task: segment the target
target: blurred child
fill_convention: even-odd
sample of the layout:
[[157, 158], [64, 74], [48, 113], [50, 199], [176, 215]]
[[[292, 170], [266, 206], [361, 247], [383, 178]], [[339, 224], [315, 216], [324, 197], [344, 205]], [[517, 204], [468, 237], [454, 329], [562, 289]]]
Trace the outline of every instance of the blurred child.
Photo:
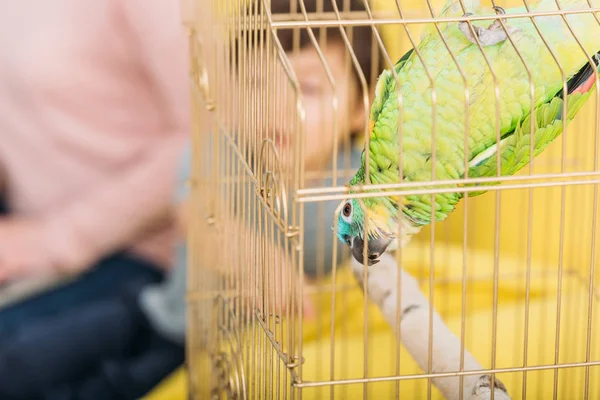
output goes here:
[[[187, 256], [185, 242], [181, 241], [177, 246], [174, 268], [163, 283], [131, 287], [118, 298], [89, 304], [68, 314], [64, 314], [32, 324], [24, 332], [2, 338], [0, 345], [0, 399], [38, 398], [46, 400], [136, 398], [142, 396], [163, 378], [184, 362], [186, 311], [185, 301]], [[291, 35], [281, 34], [281, 40], [299, 80], [306, 113], [306, 148], [305, 161], [307, 170], [324, 169], [330, 162], [333, 148], [332, 125], [337, 122], [341, 139], [363, 129], [365, 116], [362, 93], [357, 79], [345, 69], [346, 50], [337, 30], [328, 30], [328, 43], [324, 53], [336, 83], [339, 111], [334, 122], [331, 114], [321, 112], [322, 105], [331, 101], [331, 92], [324, 69], [317, 53], [304, 33], [301, 38], [301, 49], [293, 55]], [[187, 231], [187, 191], [186, 182], [189, 178], [191, 150], [189, 144], [181, 155], [175, 201], [182, 235]], [[315, 219], [317, 204], [306, 204], [305, 239], [318, 230], [330, 232], [337, 202], [332, 202], [325, 207], [323, 220]], [[369, 78], [371, 65], [371, 27], [355, 28], [355, 50], [363, 72]], [[305, 270], [314, 273], [316, 242], [307, 240]], [[288, 12], [289, 0], [271, 0], [273, 13]], [[326, 260], [331, 259], [331, 238], [325, 236]], [[352, 166], [356, 167], [360, 160], [360, 149], [352, 152]], [[315, 10], [316, 0], [305, 0], [307, 10]], [[362, 0], [352, 1], [352, 10], [362, 10]], [[342, 166], [343, 154], [337, 164]]]

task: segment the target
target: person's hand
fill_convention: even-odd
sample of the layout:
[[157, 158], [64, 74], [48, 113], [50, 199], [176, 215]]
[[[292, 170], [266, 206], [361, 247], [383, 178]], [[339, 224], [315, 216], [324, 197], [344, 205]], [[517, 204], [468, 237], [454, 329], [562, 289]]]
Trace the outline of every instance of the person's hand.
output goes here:
[[42, 223], [37, 220], [19, 217], [4, 217], [0, 219], [0, 284], [6, 283], [7, 281], [34, 275], [39, 272], [44, 271], [47, 266], [51, 262], [45, 251], [47, 244], [44, 239]]
[[[295, 314], [299, 315], [296, 306], [299, 275], [291, 261], [291, 257], [285, 255], [283, 246], [279, 243], [262, 243], [260, 253], [272, 255], [268, 257], [258, 257], [250, 254], [260, 250], [249, 246], [258, 246], [261, 241], [255, 229], [239, 221], [231, 219], [226, 222], [220, 222], [217, 229], [210, 231], [202, 229], [197, 232], [201, 250], [193, 260], [194, 264], [193, 268], [197, 268], [195, 275], [204, 282], [199, 286], [205, 291], [222, 290], [223, 285], [239, 293], [243, 299], [241, 303], [249, 307], [253, 302], [254, 296], [258, 296], [255, 300], [264, 307], [263, 312], [287, 315], [291, 312], [290, 306], [296, 309]], [[316, 315], [315, 305], [307, 289], [311, 283], [305, 277], [303, 287], [302, 313], [307, 320], [313, 319]], [[225, 243], [227, 234], [235, 231], [239, 232], [244, 241], [237, 240], [222, 247], [227, 251], [213, 250], [218, 247], [215, 243]], [[262, 287], [260, 293], [255, 291], [258, 286]], [[246, 240], [246, 246], [241, 245]]]

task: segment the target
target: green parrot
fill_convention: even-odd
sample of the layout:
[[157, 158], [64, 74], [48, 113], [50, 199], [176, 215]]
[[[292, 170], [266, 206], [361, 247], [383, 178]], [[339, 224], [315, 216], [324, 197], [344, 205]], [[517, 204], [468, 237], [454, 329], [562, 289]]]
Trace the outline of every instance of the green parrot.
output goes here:
[[[531, 84], [527, 68], [531, 73], [534, 90], [534, 157], [542, 152], [563, 130], [563, 118], [570, 122], [595, 90], [600, 60], [600, 17], [586, 11], [565, 16], [580, 43], [574, 37], [561, 15], [535, 17], [539, 32], [529, 18], [504, 19], [506, 31], [497, 20], [486, 29], [473, 20], [474, 36], [467, 22], [447, 22], [437, 24], [447, 46], [433, 24], [425, 30], [417, 51], [410, 49], [394, 66], [400, 87], [403, 112], [400, 116], [397, 82], [392, 72], [386, 69], [379, 77], [370, 113], [369, 168], [367, 173], [365, 148], [362, 155], [362, 164], [349, 185], [399, 183], [399, 154], [403, 163], [403, 182], [428, 182], [433, 180], [433, 168], [436, 180], [455, 180], [463, 178], [468, 168], [468, 178], [497, 176], [497, 153], [501, 160], [500, 175], [512, 175], [528, 164], [530, 159], [531, 113]], [[449, 191], [434, 195], [434, 219], [432, 221], [432, 194], [393, 197], [363, 198], [364, 210], [357, 199], [346, 200], [340, 208], [336, 233], [340, 241], [350, 246], [354, 258], [362, 263], [364, 245], [367, 241], [367, 264], [375, 264], [384, 252], [405, 245], [424, 225], [443, 220], [452, 212], [464, 193]], [[501, 14], [526, 13], [526, 7], [511, 8], [506, 13], [500, 6], [487, 9], [475, 6], [470, 10], [482, 15], [488, 12], [492, 18], [502, 18]], [[467, 15], [455, 0], [444, 6], [440, 17], [454, 18]], [[565, 10], [589, 8], [588, 0], [559, 0], [561, 8]], [[536, 12], [558, 10], [556, 0], [543, 0], [530, 10]], [[468, 90], [468, 138], [465, 142], [466, 120], [465, 94]], [[497, 141], [496, 106], [499, 110], [499, 130], [501, 141]], [[500, 92], [497, 101], [492, 70]], [[431, 79], [435, 87], [435, 104], [432, 100]], [[563, 68], [568, 94], [563, 93]], [[567, 115], [563, 115], [563, 101], [567, 102]], [[459, 188], [459, 182], [442, 187]], [[366, 241], [363, 230], [368, 219]], [[400, 153], [399, 134], [402, 138]], [[484, 190], [469, 195], [481, 194]]]

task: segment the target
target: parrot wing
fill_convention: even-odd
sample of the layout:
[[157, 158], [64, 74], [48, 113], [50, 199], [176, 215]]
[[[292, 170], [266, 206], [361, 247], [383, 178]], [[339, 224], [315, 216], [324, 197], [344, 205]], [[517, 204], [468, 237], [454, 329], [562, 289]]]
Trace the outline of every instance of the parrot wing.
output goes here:
[[[563, 129], [564, 96], [562, 90], [550, 100], [535, 109], [533, 125], [533, 145], [531, 133], [531, 115], [528, 115], [519, 122], [513, 131], [502, 139], [499, 146], [494, 145], [470, 161], [469, 168], [469, 177], [491, 177], [497, 175], [497, 158], [499, 153], [501, 166], [500, 175], [513, 175], [530, 162], [532, 144], [534, 157], [540, 154], [555, 138], [559, 136]], [[567, 123], [571, 121], [592, 93], [591, 89], [595, 86], [596, 76], [600, 62], [600, 52], [591, 58], [595, 64], [593, 68], [588, 62], [567, 84], [567, 94], [566, 98], [567, 106]], [[474, 196], [485, 192], [472, 192], [469, 196]]]
[[[514, 173], [529, 162], [529, 147], [531, 103], [530, 72], [534, 90], [533, 111], [536, 116], [534, 130], [534, 154], [539, 154], [562, 130], [562, 103], [563, 75], [569, 82], [567, 119], [571, 119], [590, 95], [577, 89], [588, 84], [590, 78], [585, 76], [596, 69], [585, 70], [588, 60], [584, 53], [595, 54], [599, 49], [600, 27], [591, 12], [568, 15], [570, 26], [566, 25], [561, 16], [538, 18], [535, 25], [528, 19], [509, 19], [506, 24], [521, 31], [509, 40], [481, 49], [468, 40], [454, 22], [430, 24], [417, 48], [406, 53], [395, 66], [398, 81], [391, 71], [385, 71], [379, 77], [370, 114], [369, 167], [369, 182], [373, 184], [397, 183], [402, 162], [402, 181], [407, 182], [429, 182], [435, 180], [455, 180], [465, 177], [496, 175], [496, 152], [499, 147], [502, 160], [501, 173]], [[464, 194], [457, 192], [402, 196], [403, 212], [416, 226], [432, 222], [431, 207], [434, 200], [434, 220], [443, 220], [452, 210]], [[363, 151], [362, 166], [350, 183], [354, 185], [366, 183], [366, 153]], [[563, 0], [563, 8], [590, 8], [586, 0]], [[555, 0], [543, 0], [534, 11], [557, 9]], [[445, 6], [445, 16], [462, 15], [461, 7]], [[458, 184], [446, 184], [443, 188], [456, 188]], [[522, 7], [508, 12], [523, 12]], [[580, 41], [573, 39], [572, 29]], [[488, 10], [492, 19], [495, 12]], [[378, 201], [365, 199], [365, 203]], [[467, 11], [485, 12], [479, 9]]]

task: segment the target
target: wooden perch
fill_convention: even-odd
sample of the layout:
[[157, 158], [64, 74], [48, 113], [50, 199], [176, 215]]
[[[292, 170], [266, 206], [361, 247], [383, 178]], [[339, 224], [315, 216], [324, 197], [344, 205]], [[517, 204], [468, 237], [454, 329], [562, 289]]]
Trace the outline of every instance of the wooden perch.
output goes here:
[[[423, 371], [427, 371], [428, 365], [429, 333], [429, 315], [431, 306], [419, 287], [416, 279], [401, 268], [401, 305], [402, 309], [400, 326], [402, 343]], [[369, 267], [367, 288], [370, 299], [375, 302], [394, 331], [396, 330], [397, 302], [397, 280], [398, 268], [394, 257], [386, 252], [381, 258], [379, 263]], [[433, 312], [432, 373], [441, 373], [460, 371], [460, 355], [461, 347], [459, 338], [450, 331], [434, 308]], [[487, 374], [463, 375], [463, 400], [482, 400], [491, 399], [492, 376]], [[459, 400], [460, 390], [460, 377], [432, 378], [433, 383], [447, 400]], [[511, 400], [505, 387], [496, 377], [494, 383], [494, 400]], [[484, 369], [465, 348], [464, 353], [464, 371]], [[353, 259], [352, 266], [354, 274], [362, 285], [363, 281], [363, 265]]]

